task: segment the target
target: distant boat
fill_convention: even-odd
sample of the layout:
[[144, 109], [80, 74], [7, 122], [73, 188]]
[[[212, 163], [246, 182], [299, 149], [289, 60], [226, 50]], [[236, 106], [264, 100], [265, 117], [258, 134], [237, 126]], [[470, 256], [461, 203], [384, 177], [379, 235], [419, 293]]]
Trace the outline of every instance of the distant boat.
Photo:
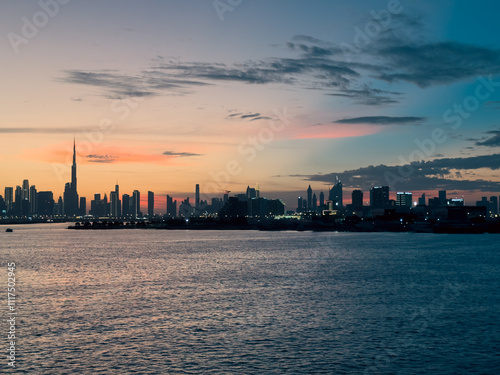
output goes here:
[[13, 229], [9, 228], [8, 229], [7, 227], [6, 232], [13, 232]]

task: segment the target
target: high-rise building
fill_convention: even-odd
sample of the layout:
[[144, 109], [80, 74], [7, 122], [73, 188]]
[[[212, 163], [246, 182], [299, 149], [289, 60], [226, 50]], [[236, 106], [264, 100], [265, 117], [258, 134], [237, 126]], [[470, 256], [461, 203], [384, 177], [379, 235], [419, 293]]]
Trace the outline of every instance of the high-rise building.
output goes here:
[[64, 215], [64, 205], [63, 198], [60, 196], [59, 196], [56, 209], [56, 214], [60, 216]]
[[74, 216], [78, 214], [79, 210], [78, 206], [79, 200], [77, 190], [77, 176], [76, 153], [76, 143], [74, 139], [73, 156], [73, 162], [71, 170], [71, 183], [67, 183], [65, 187], [64, 196], [64, 214], [67, 216]]
[[297, 212], [300, 213], [304, 211], [303, 203], [303, 199], [300, 195], [298, 198], [298, 203]]
[[317, 198], [315, 192], [312, 197], [312, 202], [310, 208], [311, 206], [311, 211], [316, 212], [317, 208]]
[[363, 192], [360, 190], [353, 190], [352, 193], [352, 205], [355, 210], [358, 210], [363, 208]]
[[30, 214], [36, 214], [37, 212], [37, 190], [34, 184], [30, 187], [29, 194], [30, 210]]
[[130, 207], [130, 196], [127, 194], [123, 194], [122, 199], [122, 215], [123, 217], [127, 217], [129, 216], [131, 212]]
[[498, 208], [499, 210], [498, 201], [498, 197], [495, 196], [491, 196], [490, 199], [490, 205], [492, 213], [492, 216], [494, 216], [498, 215]]
[[319, 199], [319, 203], [320, 207], [323, 207], [325, 204], [325, 197], [323, 192], [320, 192]]
[[54, 213], [54, 208], [55, 204], [52, 191], [42, 191], [37, 193], [37, 214], [41, 216], [52, 216]]
[[447, 206], [447, 194], [446, 190], [443, 190], [438, 192], [439, 201], [441, 206]]
[[412, 207], [412, 202], [413, 204], [412, 197], [412, 193], [408, 192], [398, 192], [397, 195], [396, 206], [405, 207]]
[[140, 193], [138, 190], [134, 190], [133, 193], [131, 202], [132, 206], [132, 216], [135, 218], [140, 217], [142, 216], [141, 209]]
[[5, 203], [6, 205], [6, 209], [7, 213], [11, 212], [13, 208], [14, 204], [14, 202], [13, 187], [5, 187], [4, 196]]
[[23, 189], [18, 185], [15, 190], [14, 199], [14, 214], [17, 216], [22, 216], [23, 212]]
[[79, 206], [80, 212], [80, 216], [84, 216], [87, 215], [87, 209], [86, 198], [84, 197], [80, 197], [80, 202]]
[[119, 213], [120, 202], [118, 193], [115, 191], [111, 191], [110, 194], [110, 216], [116, 218], [120, 216]]
[[248, 185], [247, 187], [246, 194], [248, 199], [255, 198], [256, 198], [257, 194], [256, 189], [254, 188], [250, 188]]
[[370, 206], [375, 209], [386, 208], [389, 206], [389, 186], [381, 186], [377, 187], [372, 187], [370, 191]]
[[309, 185], [307, 191], [307, 208], [306, 206], [307, 211], [311, 211], [312, 209], [312, 190], [311, 185]]
[[342, 184], [337, 175], [335, 185], [330, 189], [329, 194], [329, 199], [332, 203], [333, 209], [338, 209], [343, 207], [343, 195]]
[[173, 198], [168, 195], [167, 194], [166, 201], [166, 212], [167, 216], [172, 217], [176, 217], [177, 215], [177, 201], [173, 201]]
[[24, 181], [23, 179], [22, 192], [22, 199], [25, 200], [29, 200], [29, 180], [25, 179]]
[[196, 184], [195, 189], [195, 208], [197, 212], [200, 208], [200, 189], [199, 184]]
[[418, 198], [418, 205], [421, 206], [425, 206], [426, 204], [426, 197], [424, 192], [421, 197]]
[[[148, 191], [148, 216], [149, 218], [153, 218], [154, 216], [154, 192], [150, 191]], [[197, 186], [198, 188], [198, 185]]]

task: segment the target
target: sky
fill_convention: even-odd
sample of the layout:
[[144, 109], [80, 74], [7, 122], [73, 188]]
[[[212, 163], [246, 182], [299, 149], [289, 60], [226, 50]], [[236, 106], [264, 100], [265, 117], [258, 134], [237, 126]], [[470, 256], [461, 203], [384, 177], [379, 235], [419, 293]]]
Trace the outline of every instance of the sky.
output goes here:
[[237, 194], [258, 183], [263, 197], [283, 197], [288, 209], [296, 208], [296, 196], [310, 185], [318, 195], [340, 177], [348, 204], [352, 189], [363, 189], [367, 202], [371, 186], [390, 185], [392, 190], [436, 196], [439, 189], [472, 203], [482, 196], [500, 195], [500, 40], [495, 26], [500, 8], [498, 1], [424, 1], [242, 0], [142, 1], [120, 0], [39, 0], [0, 2], [0, 99], [0, 187], [21, 185], [26, 178], [40, 191], [52, 190], [58, 197], [71, 177], [72, 144], [76, 138], [79, 194], [90, 199], [94, 193], [109, 193], [117, 182], [123, 194], [136, 190], [183, 198], [194, 195], [195, 184], [200, 184], [203, 199], [221, 195], [225, 189]]

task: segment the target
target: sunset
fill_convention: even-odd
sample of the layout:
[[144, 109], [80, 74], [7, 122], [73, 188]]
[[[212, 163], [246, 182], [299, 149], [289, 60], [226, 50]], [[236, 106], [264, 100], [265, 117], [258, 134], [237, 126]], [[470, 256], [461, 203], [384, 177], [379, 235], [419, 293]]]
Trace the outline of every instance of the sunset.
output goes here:
[[[317, 190], [326, 190], [334, 181], [332, 177], [376, 166], [380, 174], [356, 181], [343, 178], [344, 188], [368, 190], [375, 185], [390, 185], [383, 173], [392, 167], [422, 161], [431, 163], [444, 158], [454, 160], [454, 167], [421, 172], [418, 188], [411, 186], [416, 176], [405, 177], [405, 188], [434, 193], [445, 188], [471, 200], [500, 191], [497, 114], [500, 100], [500, 45], [493, 28], [497, 6], [493, 1], [472, 10], [466, 2], [413, 3], [400, 1], [378, 2], [360, 1], [346, 5], [325, 1], [318, 7], [298, 1], [240, 2], [235, 6], [206, 1], [185, 3], [152, 1], [52, 2], [5, 2], [2, 14], [2, 76], [3, 87], [0, 132], [5, 143], [0, 153], [4, 186], [15, 186], [27, 178], [40, 189], [61, 195], [69, 175], [73, 137], [76, 138], [80, 178], [80, 195], [90, 198], [95, 192], [110, 192], [117, 180], [124, 191], [151, 190], [160, 195], [193, 196], [194, 184], [200, 184], [205, 195], [214, 195], [212, 178], [233, 159], [241, 166], [239, 173], [217, 187], [238, 192], [257, 182], [268, 193], [284, 193], [286, 204], [295, 205], [291, 198], [313, 181]], [[425, 145], [436, 129], [442, 129], [439, 144]]]
[[499, 374], [499, 335], [500, 137], [500, 50], [498, 1], [326, 0], [5, 0], [0, 1], [0, 140], [0, 282], [2, 289], [2, 373], [59, 375], [68, 374]]

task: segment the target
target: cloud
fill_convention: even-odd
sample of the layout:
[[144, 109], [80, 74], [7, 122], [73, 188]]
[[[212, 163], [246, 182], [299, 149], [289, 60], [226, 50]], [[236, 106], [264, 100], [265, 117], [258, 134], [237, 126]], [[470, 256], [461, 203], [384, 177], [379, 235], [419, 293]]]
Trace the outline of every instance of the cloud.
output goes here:
[[57, 79], [62, 82], [91, 86], [101, 88], [105, 90], [106, 95], [120, 98], [125, 97], [148, 97], [160, 95], [166, 91], [177, 93], [186, 93], [188, 89], [197, 86], [207, 85], [209, 83], [186, 79], [180, 79], [176, 77], [170, 76], [159, 70], [152, 69], [144, 71], [137, 75], [129, 75], [121, 74], [115, 71], [109, 70], [93, 71], [67, 70], [63, 72], [64, 76]]
[[259, 113], [245, 113], [247, 114], [239, 113], [232, 113], [226, 117], [229, 119], [247, 120], [249, 121], [264, 120], [272, 120], [272, 118], [267, 116], [264, 116]]
[[90, 155], [86, 155], [85, 158], [86, 158], [88, 162], [97, 163], [112, 163], [115, 161], [115, 157], [111, 155], [104, 155], [92, 154]]
[[300, 176], [310, 181], [319, 181], [333, 184], [338, 176], [346, 187], [366, 190], [373, 186], [390, 185], [392, 189], [397, 189], [410, 191], [415, 190], [478, 190], [487, 192], [500, 190], [500, 182], [481, 180], [466, 180], [460, 179], [461, 171], [483, 169], [500, 170], [500, 154], [495, 154], [461, 158], [444, 158], [423, 162], [419, 162], [398, 166], [379, 165], [325, 174], [306, 175]]
[[446, 84], [473, 78], [483, 75], [500, 74], [500, 50], [486, 48], [479, 46], [456, 42], [446, 42], [413, 44], [395, 39], [392, 45], [375, 48], [370, 53], [384, 60], [388, 69], [376, 77], [387, 82], [405, 81], [413, 83], [423, 88], [435, 85]]
[[163, 155], [169, 156], [184, 157], [198, 156], [202, 156], [202, 154], [193, 153], [185, 152], [178, 152], [170, 151], [167, 151], [163, 152]]
[[493, 131], [489, 131], [485, 133], [489, 134], [493, 134], [493, 136], [483, 141], [479, 141], [475, 142], [476, 146], [480, 146], [499, 147], [500, 145], [500, 130], [497, 130]]
[[425, 119], [425, 117], [401, 117], [379, 116], [365, 116], [363, 117], [347, 118], [335, 121], [333, 123], [348, 124], [362, 124], [385, 125], [398, 125], [415, 124], [423, 122]]
[[399, 101], [395, 97], [403, 94], [399, 92], [387, 91], [379, 89], [374, 89], [367, 86], [361, 89], [345, 89], [340, 92], [326, 94], [332, 96], [345, 97], [350, 99], [359, 104], [368, 105], [372, 105], [381, 106], [379, 105], [398, 103]]

